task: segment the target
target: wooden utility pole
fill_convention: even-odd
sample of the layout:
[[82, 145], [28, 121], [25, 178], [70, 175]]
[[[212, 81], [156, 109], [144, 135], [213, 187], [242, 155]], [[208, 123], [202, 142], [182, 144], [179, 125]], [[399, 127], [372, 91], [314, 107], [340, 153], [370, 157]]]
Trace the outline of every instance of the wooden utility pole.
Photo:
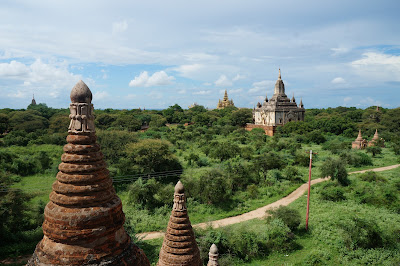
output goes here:
[[[306, 232], [308, 229], [309, 211], [310, 199], [310, 194], [311, 182], [311, 178], [312, 160], [312, 150], [310, 150], [310, 155], [309, 172], [308, 190], [307, 203], [306, 221], [306, 227], [305, 225]], [[315, 153], [313, 154], [318, 154], [316, 153]]]

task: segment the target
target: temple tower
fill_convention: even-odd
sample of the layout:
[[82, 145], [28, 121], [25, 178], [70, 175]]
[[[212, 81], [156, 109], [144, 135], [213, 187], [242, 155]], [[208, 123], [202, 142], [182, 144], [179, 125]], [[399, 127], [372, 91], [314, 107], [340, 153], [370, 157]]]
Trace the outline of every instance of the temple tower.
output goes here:
[[216, 245], [214, 244], [212, 244], [211, 248], [210, 246], [209, 256], [209, 260], [207, 266], [219, 266], [218, 259], [218, 249]]
[[222, 109], [229, 106], [234, 106], [233, 100], [228, 98], [227, 90], [225, 90], [223, 100], [219, 99], [219, 101], [217, 105], [217, 109]]
[[157, 265], [162, 266], [199, 266], [203, 265], [200, 256], [200, 252], [196, 242], [193, 230], [188, 216], [184, 191], [184, 186], [179, 180], [175, 187], [173, 208], [167, 228], [167, 229], [159, 255], [159, 260]]
[[257, 103], [257, 107], [253, 111], [253, 118], [254, 124], [246, 124], [246, 130], [251, 130], [254, 128], [260, 128], [264, 129], [267, 135], [273, 136], [277, 126], [282, 126], [289, 122], [304, 121], [305, 115], [305, 111], [302, 99], [299, 105], [297, 105], [294, 93], [291, 99], [288, 98], [285, 91], [285, 86], [281, 76], [281, 71], [279, 68], [279, 73], [278, 78], [275, 84], [274, 93], [269, 100], [267, 96], [261, 105], [261, 103]]
[[31, 105], [36, 105], [37, 104], [34, 97], [34, 93], [33, 95], [33, 99], [32, 97]]
[[43, 227], [44, 238], [37, 245], [33, 255], [26, 265], [150, 265], [148, 260], [143, 251], [133, 244], [123, 225], [125, 221], [121, 201], [115, 192], [99, 145], [96, 141], [91, 91], [83, 81], [79, 81], [71, 91], [70, 118], [71, 119], [67, 139], [68, 144], [64, 145], [64, 153], [61, 158], [62, 162], [59, 166], [59, 170], [50, 195], [50, 201], [46, 206]]

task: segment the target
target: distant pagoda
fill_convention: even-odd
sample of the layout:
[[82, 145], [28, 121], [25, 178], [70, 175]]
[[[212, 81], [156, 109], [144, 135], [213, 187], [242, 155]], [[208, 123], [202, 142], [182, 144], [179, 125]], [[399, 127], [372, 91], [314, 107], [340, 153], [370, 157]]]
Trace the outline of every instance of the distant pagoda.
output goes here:
[[352, 143], [352, 148], [355, 149], [363, 149], [367, 147], [367, 140], [363, 139], [361, 132], [361, 130], [360, 128], [357, 138]]
[[222, 101], [219, 98], [219, 101], [217, 105], [217, 109], [222, 109], [229, 106], [234, 106], [233, 99], [229, 100], [227, 92], [227, 90], [225, 90], [224, 97]]
[[34, 97], [34, 93], [33, 95], [33, 99], [32, 97], [31, 105], [36, 105], [37, 104], [35, 98]]
[[184, 186], [179, 180], [175, 187], [174, 200], [173, 207], [167, 229], [160, 252], [159, 257], [158, 266], [199, 266], [203, 265], [200, 256], [200, 252], [196, 242], [194, 234], [187, 211], [186, 204], [186, 200], [184, 192]]
[[151, 265], [141, 249], [134, 244], [124, 228], [125, 217], [122, 208], [121, 201], [115, 192], [99, 146], [96, 142], [92, 100], [92, 93], [83, 81], [79, 81], [71, 91], [70, 120], [69, 132], [59, 168], [57, 179], [52, 186], [53, 190], [50, 195], [50, 201], [45, 207], [43, 229], [44, 237], [37, 245], [33, 255], [26, 265], [141, 265]]

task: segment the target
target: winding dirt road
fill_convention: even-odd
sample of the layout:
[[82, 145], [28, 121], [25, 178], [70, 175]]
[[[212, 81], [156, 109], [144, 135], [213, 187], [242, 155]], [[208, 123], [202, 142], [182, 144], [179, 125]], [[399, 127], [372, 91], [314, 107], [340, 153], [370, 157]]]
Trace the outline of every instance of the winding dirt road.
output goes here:
[[[300, 197], [307, 191], [308, 183], [307, 182], [285, 197], [272, 203], [249, 212], [236, 216], [226, 218], [205, 223], [201, 223], [193, 225], [194, 228], [205, 228], [209, 226], [216, 228], [234, 224], [253, 219], [258, 218], [262, 218], [266, 216], [266, 211], [280, 206], [286, 206], [288, 205]], [[160, 238], [164, 236], [164, 232], [155, 231], [157, 232], [149, 232], [141, 233], [136, 235], [139, 239], [146, 240]], [[395, 165], [377, 168], [358, 171], [351, 172], [348, 174], [363, 173], [370, 171], [379, 172], [389, 170], [396, 168], [400, 166], [400, 164]], [[319, 178], [311, 181], [311, 185], [313, 185], [330, 179], [328, 178]]]

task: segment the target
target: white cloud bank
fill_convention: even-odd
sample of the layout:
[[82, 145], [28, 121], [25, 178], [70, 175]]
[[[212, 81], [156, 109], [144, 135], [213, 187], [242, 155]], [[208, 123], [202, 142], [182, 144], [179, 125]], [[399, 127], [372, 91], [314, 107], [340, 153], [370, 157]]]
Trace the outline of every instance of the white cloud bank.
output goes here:
[[233, 85], [233, 82], [226, 77], [228, 76], [222, 75], [213, 83], [217, 86], [222, 87], [229, 87]]
[[341, 77], [338, 77], [334, 78], [331, 82], [331, 83], [336, 84], [344, 84], [345, 82], [345, 80]]
[[172, 83], [175, 79], [173, 76], [168, 76], [166, 72], [164, 71], [155, 72], [153, 75], [149, 76], [148, 72], [146, 71], [142, 71], [139, 76], [137, 76], [132, 80], [130, 81], [129, 86], [132, 87], [146, 87], [159, 86], [168, 85]]
[[125, 32], [128, 28], [128, 24], [126, 20], [122, 20], [124, 21], [114, 22], [112, 25], [112, 33], [115, 34]]

